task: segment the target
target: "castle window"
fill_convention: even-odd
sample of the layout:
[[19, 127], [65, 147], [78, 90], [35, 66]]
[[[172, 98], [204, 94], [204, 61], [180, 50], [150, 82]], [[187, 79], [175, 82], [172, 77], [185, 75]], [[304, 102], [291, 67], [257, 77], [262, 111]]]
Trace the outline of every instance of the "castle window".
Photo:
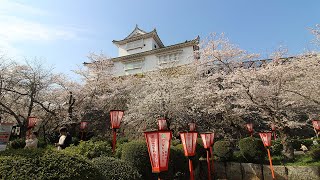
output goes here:
[[181, 51], [178, 51], [169, 53], [166, 54], [158, 55], [159, 61], [160, 66], [162, 64], [166, 64], [171, 63], [178, 62], [181, 54], [183, 52]]
[[143, 60], [141, 59], [138, 60], [124, 63], [124, 68], [126, 75], [140, 73], [142, 72], [142, 70], [144, 63], [143, 65]]

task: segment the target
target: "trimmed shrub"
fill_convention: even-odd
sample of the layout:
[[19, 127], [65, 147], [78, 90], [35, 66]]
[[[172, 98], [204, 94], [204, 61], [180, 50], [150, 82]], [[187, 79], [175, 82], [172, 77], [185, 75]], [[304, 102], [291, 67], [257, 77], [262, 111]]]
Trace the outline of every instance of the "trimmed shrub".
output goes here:
[[227, 141], [219, 141], [215, 142], [213, 149], [214, 147], [214, 155], [218, 157], [218, 159], [223, 161], [227, 161], [231, 159], [232, 159], [233, 154], [233, 150], [231, 142]]
[[113, 156], [112, 151], [112, 149], [108, 141], [94, 141], [96, 142], [90, 141], [80, 141], [79, 145], [77, 146], [72, 145], [63, 150], [64, 153], [69, 154], [75, 156], [80, 155], [90, 159], [95, 158], [101, 156]]
[[92, 162], [97, 169], [105, 176], [107, 180], [140, 180], [141, 176], [137, 170], [126, 162], [125, 161], [110, 157], [108, 157], [102, 156], [104, 157], [100, 157], [92, 159]]
[[277, 156], [282, 155], [283, 147], [282, 142], [281, 144], [281, 140], [273, 140], [272, 143], [271, 150], [271, 154]]
[[[183, 145], [181, 144], [176, 145], [178, 146], [173, 146], [170, 150], [170, 163], [171, 167], [168, 167], [173, 169], [173, 172], [174, 176], [178, 176], [181, 179], [188, 177], [189, 170], [188, 167], [188, 159], [184, 154]], [[193, 164], [195, 164], [194, 161]]]
[[138, 172], [142, 175], [143, 179], [152, 179], [151, 166], [148, 151], [147, 146], [145, 141], [131, 141], [131, 142], [123, 144], [122, 150], [121, 159], [127, 162], [131, 165], [137, 168]]
[[23, 180], [34, 179], [64, 179], [69, 180], [94, 179], [105, 179], [104, 177], [92, 164], [81, 158], [74, 157], [63, 154], [56, 151], [50, 151], [41, 149], [35, 150], [27, 150], [21, 149], [19, 150], [10, 150], [10, 152], [1, 152], [0, 157], [0, 179], [19, 179]]
[[240, 151], [243, 156], [247, 161], [248, 162], [260, 162], [264, 159], [266, 155], [266, 151], [264, 146], [261, 140], [256, 138], [248, 137], [246, 138], [244, 138], [239, 141], [239, 145]]

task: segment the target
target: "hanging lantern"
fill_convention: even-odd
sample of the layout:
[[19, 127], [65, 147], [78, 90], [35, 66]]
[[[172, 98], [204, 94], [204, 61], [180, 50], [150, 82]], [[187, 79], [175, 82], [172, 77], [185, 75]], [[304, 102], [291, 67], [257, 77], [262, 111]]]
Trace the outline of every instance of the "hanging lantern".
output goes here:
[[207, 163], [208, 175], [208, 179], [211, 180], [211, 172], [210, 159], [210, 155], [212, 150], [212, 146], [214, 143], [214, 133], [212, 132], [207, 132], [205, 133], [201, 133], [200, 135], [202, 139], [204, 148], [206, 149], [207, 153]]
[[[195, 156], [196, 152], [197, 137], [198, 133], [194, 131], [190, 131], [192, 132], [180, 132], [180, 135], [184, 150], [184, 152], [185, 156], [190, 157]], [[190, 180], [194, 180], [193, 167], [192, 161], [189, 157], [189, 166], [190, 176]]]
[[168, 166], [170, 150], [170, 145], [172, 136], [172, 132], [170, 131], [152, 131], [148, 132], [144, 132], [145, 136], [149, 154], [150, 160], [152, 167], [152, 172], [155, 173], [159, 173], [163, 171], [167, 171], [168, 170]]
[[195, 153], [197, 137], [198, 133], [196, 132], [180, 132], [180, 135], [184, 150], [185, 156], [195, 156]]
[[116, 143], [116, 129], [119, 129], [120, 128], [120, 124], [124, 114], [124, 111], [120, 110], [111, 110], [110, 112], [110, 116], [111, 126], [113, 130], [113, 136], [112, 147], [113, 153], [115, 153]]
[[320, 120], [312, 120], [312, 122], [313, 126], [316, 131], [320, 131]]
[[202, 139], [204, 148], [207, 149], [209, 149], [214, 143], [214, 133], [210, 132], [205, 132], [207, 133], [201, 133], [200, 135]]
[[275, 124], [271, 123], [270, 127], [271, 125], [271, 130], [274, 131], [276, 130], [276, 128]]
[[246, 127], [249, 133], [252, 133], [253, 131], [253, 124], [252, 123], [248, 123], [247, 122]]
[[189, 131], [196, 131], [196, 123], [189, 123]]
[[271, 155], [269, 146], [270, 148], [271, 144], [271, 139], [272, 133], [270, 132], [260, 132], [259, 134], [261, 138], [264, 145], [267, 149], [268, 156], [270, 165], [270, 169], [272, 174], [272, 178], [275, 179], [274, 169], [273, 168]]
[[33, 128], [35, 126], [38, 121], [39, 120], [35, 117], [29, 117], [28, 120], [28, 128]]
[[252, 123], [248, 123], [247, 122], [246, 127], [252, 138], [253, 134], [253, 124]]
[[111, 110], [110, 113], [110, 118], [112, 129], [118, 129], [120, 128], [120, 124], [124, 114], [124, 111], [120, 110]]
[[167, 122], [165, 118], [159, 118], [158, 121], [158, 130], [162, 131], [163, 130], [167, 130]]
[[88, 124], [88, 122], [87, 121], [84, 121], [80, 122], [80, 130], [85, 130], [87, 128]]
[[270, 132], [260, 132], [259, 134], [265, 147], [270, 147], [271, 145], [271, 139], [272, 133]]

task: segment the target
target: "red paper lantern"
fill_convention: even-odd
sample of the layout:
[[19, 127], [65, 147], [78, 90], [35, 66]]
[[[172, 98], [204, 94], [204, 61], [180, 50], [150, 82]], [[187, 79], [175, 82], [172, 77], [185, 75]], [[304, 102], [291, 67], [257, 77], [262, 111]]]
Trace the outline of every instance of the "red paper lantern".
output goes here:
[[38, 121], [39, 120], [35, 117], [29, 117], [28, 120], [28, 128], [33, 128], [35, 126]]
[[320, 131], [320, 120], [312, 120], [313, 127], [314, 127], [316, 131]]
[[247, 129], [249, 132], [250, 133], [254, 132], [253, 131], [253, 124], [251, 123], [247, 123], [246, 125]]
[[167, 122], [165, 118], [159, 118], [158, 121], [158, 130], [167, 130]]
[[271, 139], [272, 133], [270, 132], [260, 132], [259, 134], [265, 147], [270, 147], [271, 145]]
[[202, 139], [205, 150], [206, 149], [212, 148], [211, 147], [214, 143], [214, 133], [210, 132], [205, 132], [207, 133], [201, 133], [200, 135]]
[[196, 131], [196, 123], [189, 123], [189, 131]]
[[196, 145], [197, 137], [198, 133], [196, 132], [180, 132], [180, 135], [184, 150], [185, 156], [195, 156]]
[[152, 167], [152, 172], [155, 173], [159, 173], [163, 171], [167, 171], [168, 170], [168, 166], [170, 150], [170, 145], [172, 136], [172, 132], [170, 131], [153, 131], [149, 132], [144, 132], [147, 144], [150, 160]]
[[271, 130], [274, 131], [276, 130], [276, 128], [275, 124], [272, 123], [270, 126], [271, 126]]
[[124, 114], [124, 111], [120, 110], [111, 110], [110, 113], [110, 117], [112, 129], [118, 129], [120, 128], [120, 124]]
[[86, 121], [82, 121], [80, 124], [80, 129], [83, 130], [87, 128], [88, 124], [88, 122]]

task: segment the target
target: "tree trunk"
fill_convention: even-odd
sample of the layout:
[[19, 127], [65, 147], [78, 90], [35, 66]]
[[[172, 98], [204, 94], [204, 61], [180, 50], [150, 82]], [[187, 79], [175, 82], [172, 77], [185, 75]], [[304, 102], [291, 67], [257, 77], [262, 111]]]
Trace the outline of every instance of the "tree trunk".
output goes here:
[[291, 142], [290, 141], [289, 132], [289, 128], [287, 127], [285, 127], [281, 133], [280, 136], [281, 134], [281, 142], [283, 146], [283, 154], [285, 158], [285, 161], [292, 161], [294, 158], [294, 150]]

